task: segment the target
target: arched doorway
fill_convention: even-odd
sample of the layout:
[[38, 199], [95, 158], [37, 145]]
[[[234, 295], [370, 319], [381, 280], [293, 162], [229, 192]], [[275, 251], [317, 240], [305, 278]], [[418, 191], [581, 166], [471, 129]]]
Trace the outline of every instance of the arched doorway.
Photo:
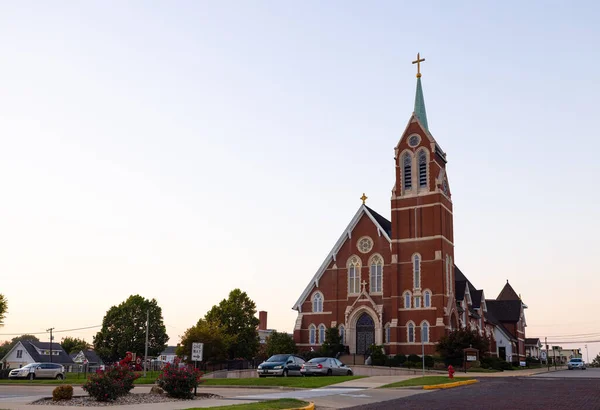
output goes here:
[[369, 347], [375, 343], [375, 324], [372, 318], [369, 314], [365, 312], [359, 318], [356, 324], [356, 354], [366, 354]]

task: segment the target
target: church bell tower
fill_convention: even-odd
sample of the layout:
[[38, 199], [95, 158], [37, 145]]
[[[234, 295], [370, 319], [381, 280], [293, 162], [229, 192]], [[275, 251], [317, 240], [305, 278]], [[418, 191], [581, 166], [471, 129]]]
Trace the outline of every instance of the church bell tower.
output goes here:
[[[447, 163], [446, 154], [430, 132], [425, 106], [421, 77], [420, 64], [425, 61], [419, 54], [413, 64], [417, 64], [417, 80], [414, 110], [402, 135], [395, 148], [395, 182], [392, 192], [391, 204], [392, 240], [392, 259], [396, 272], [393, 285], [398, 296], [395, 307], [399, 313], [397, 340], [408, 343], [404, 353], [420, 353], [421, 335], [426, 342], [436, 341], [453, 326], [450, 317], [454, 303], [454, 276], [453, 209], [446, 167]], [[427, 354], [432, 354], [435, 347], [426, 345]], [[417, 345], [412, 350], [410, 338]], [[420, 329], [428, 332], [425, 336]]]

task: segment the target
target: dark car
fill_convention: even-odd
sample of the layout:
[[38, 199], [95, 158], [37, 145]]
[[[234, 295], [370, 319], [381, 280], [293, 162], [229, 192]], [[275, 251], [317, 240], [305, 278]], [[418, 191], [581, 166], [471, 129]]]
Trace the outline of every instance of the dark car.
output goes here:
[[305, 361], [300, 357], [290, 354], [278, 354], [272, 356], [266, 361], [260, 364], [257, 369], [259, 377], [274, 376], [301, 376], [300, 370]]
[[325, 375], [329, 376], [334, 375], [346, 375], [350, 376], [353, 375], [351, 368], [347, 366], [336, 358], [321, 357], [311, 359], [302, 366], [301, 371], [302, 374], [307, 376], [312, 375]]

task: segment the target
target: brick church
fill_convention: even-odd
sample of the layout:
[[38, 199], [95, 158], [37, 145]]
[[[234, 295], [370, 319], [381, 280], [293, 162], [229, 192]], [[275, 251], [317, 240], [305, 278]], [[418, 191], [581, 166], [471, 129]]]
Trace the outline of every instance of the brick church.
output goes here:
[[363, 354], [371, 344], [383, 345], [386, 354], [421, 354], [423, 344], [426, 354], [435, 354], [435, 345], [439, 338], [453, 329], [468, 327], [488, 336], [491, 340], [490, 352], [509, 360], [524, 360], [525, 319], [524, 314], [525, 305], [508, 282], [496, 300], [486, 300], [482, 289], [478, 291], [454, 263], [453, 210], [452, 198], [447, 171], [447, 154], [429, 130], [421, 81], [420, 64], [424, 60], [417, 56], [418, 69], [414, 110], [402, 135], [394, 148], [395, 175], [391, 198], [391, 221], [367, 206], [365, 195], [361, 198], [363, 202], [293, 307], [298, 313], [294, 329], [294, 341], [302, 349], [318, 348], [324, 339], [326, 328], [337, 326], [349, 353]]

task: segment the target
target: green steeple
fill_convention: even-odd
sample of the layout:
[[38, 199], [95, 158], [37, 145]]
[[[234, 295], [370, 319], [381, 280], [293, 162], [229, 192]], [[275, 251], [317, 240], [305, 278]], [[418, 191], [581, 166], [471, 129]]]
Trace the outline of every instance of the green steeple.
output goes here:
[[417, 117], [425, 129], [429, 132], [424, 100], [420, 72], [417, 76], [417, 84], [415, 102], [414, 109], [414, 113]]

